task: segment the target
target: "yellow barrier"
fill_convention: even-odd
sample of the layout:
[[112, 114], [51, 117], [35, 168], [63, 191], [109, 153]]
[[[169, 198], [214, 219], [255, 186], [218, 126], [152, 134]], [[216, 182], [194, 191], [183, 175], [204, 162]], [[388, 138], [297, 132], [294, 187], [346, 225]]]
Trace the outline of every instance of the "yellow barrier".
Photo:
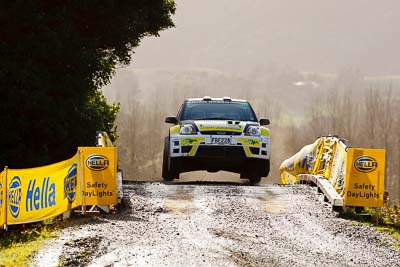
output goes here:
[[346, 177], [346, 166], [347, 158], [346, 147], [343, 142], [338, 142], [335, 149], [334, 155], [331, 166], [329, 180], [334, 189], [339, 193], [339, 195], [343, 197], [344, 193], [344, 188], [345, 184], [344, 184]]
[[345, 206], [356, 206], [379, 207], [383, 206], [384, 191], [385, 157], [385, 150], [379, 149], [367, 149], [349, 148], [347, 152], [348, 161], [347, 162], [347, 171], [345, 188], [346, 190], [344, 197]]
[[80, 147], [78, 148], [83, 168], [82, 192], [84, 197], [83, 205], [113, 205], [117, 204], [116, 174], [117, 170], [116, 161], [117, 156], [115, 147], [104, 147], [100, 148], [94, 147]]
[[3, 227], [6, 223], [6, 171], [2, 171], [0, 174], [0, 227]]
[[8, 187], [8, 205], [7, 224], [19, 224], [46, 220], [61, 214], [80, 205], [81, 204], [80, 193], [80, 189], [77, 178], [78, 172], [77, 168], [78, 158], [76, 154], [73, 158], [54, 164], [42, 167], [27, 169], [20, 169], [16, 170], [12, 169], [7, 169]]
[[385, 150], [380, 149], [348, 148], [338, 137], [329, 136], [318, 138], [313, 144], [305, 146], [296, 154], [282, 163], [280, 167], [281, 180], [283, 184], [293, 184], [297, 183], [298, 175], [303, 174], [309, 174], [325, 178], [343, 200], [344, 206], [358, 206], [379, 207], [383, 206], [384, 188], [385, 154]]
[[70, 159], [57, 163], [42, 167], [27, 169], [6, 169], [0, 173], [0, 227], [7, 225], [20, 224], [41, 221], [57, 216], [80, 206], [84, 207], [87, 205], [117, 205], [116, 172], [117, 155], [115, 147], [80, 147], [77, 154]]
[[97, 134], [97, 146], [100, 147], [114, 147], [114, 146], [109, 136], [108, 136], [107, 132], [102, 131], [98, 131]]
[[317, 139], [314, 143], [303, 147], [300, 151], [290, 158], [286, 160], [282, 163], [280, 167], [281, 179], [284, 184], [295, 184], [297, 181], [296, 177], [298, 174], [311, 173], [313, 172], [315, 166], [315, 162], [320, 150], [322, 139]]
[[330, 136], [326, 137], [321, 137], [317, 140], [320, 140], [320, 145], [319, 147], [315, 166], [312, 172], [314, 174], [322, 175], [324, 178], [329, 179], [332, 165], [335, 151], [336, 147], [340, 140], [336, 137], [333, 137]]

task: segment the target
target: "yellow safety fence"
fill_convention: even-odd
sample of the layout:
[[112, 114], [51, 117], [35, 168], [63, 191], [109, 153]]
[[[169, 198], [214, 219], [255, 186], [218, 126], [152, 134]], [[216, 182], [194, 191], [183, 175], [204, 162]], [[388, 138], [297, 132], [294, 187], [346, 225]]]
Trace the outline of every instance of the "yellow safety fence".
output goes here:
[[282, 163], [280, 167], [281, 180], [283, 184], [293, 184], [298, 183], [298, 174], [308, 174], [318, 176], [328, 180], [330, 184], [343, 199], [344, 206], [356, 206], [379, 207], [383, 206], [384, 190], [385, 158], [385, 150], [381, 149], [353, 148], [347, 147], [343, 141], [334, 136], [319, 137], [313, 144], [305, 146], [296, 154]]
[[116, 166], [117, 156], [115, 147], [79, 147], [76, 155], [69, 159], [61, 162], [41, 167], [26, 169], [6, 169], [0, 173], [0, 227], [7, 225], [20, 224], [41, 221], [57, 216], [80, 206], [84, 207], [87, 205], [117, 205], [116, 179]]

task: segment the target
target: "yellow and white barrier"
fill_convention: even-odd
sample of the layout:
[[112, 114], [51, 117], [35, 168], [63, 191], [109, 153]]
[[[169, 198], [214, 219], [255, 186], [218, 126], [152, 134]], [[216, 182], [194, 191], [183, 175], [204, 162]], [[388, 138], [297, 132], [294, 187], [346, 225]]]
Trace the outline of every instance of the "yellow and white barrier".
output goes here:
[[77, 154], [70, 159], [57, 163], [42, 167], [26, 169], [6, 169], [0, 173], [0, 227], [7, 225], [20, 224], [41, 221], [57, 216], [80, 206], [91, 205], [117, 205], [116, 175], [116, 162], [117, 156], [115, 147], [80, 147]]
[[384, 190], [385, 156], [385, 150], [380, 149], [348, 148], [339, 138], [332, 136], [318, 138], [313, 144], [304, 147], [296, 154], [292, 157], [284, 161], [280, 166], [281, 180], [283, 184], [293, 184], [305, 181], [314, 182], [330, 201], [333, 206], [379, 207], [383, 206]]
[[295, 184], [297, 181], [297, 175], [307, 173], [313, 173], [314, 171], [315, 162], [319, 153], [322, 139], [317, 139], [314, 143], [303, 147], [300, 151], [290, 158], [286, 160], [282, 163], [280, 167], [281, 177], [282, 183], [287, 184]]

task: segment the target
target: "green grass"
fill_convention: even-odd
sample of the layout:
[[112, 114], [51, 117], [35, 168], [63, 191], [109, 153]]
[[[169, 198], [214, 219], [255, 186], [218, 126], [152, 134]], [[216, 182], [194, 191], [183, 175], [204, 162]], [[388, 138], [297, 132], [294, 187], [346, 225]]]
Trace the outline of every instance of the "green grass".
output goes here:
[[384, 232], [395, 238], [400, 240], [400, 229], [392, 227], [384, 226], [377, 226], [376, 229], [380, 231]]
[[33, 257], [46, 239], [56, 237], [57, 226], [51, 221], [47, 221], [41, 223], [31, 224], [26, 227], [24, 225], [10, 226], [9, 231], [0, 231], [0, 266], [26, 266], [30, 265]]
[[383, 232], [388, 235], [399, 241], [399, 242], [392, 245], [400, 249], [400, 229], [396, 227], [384, 226], [378, 226], [377, 225], [376, 230]]
[[369, 225], [374, 224], [377, 231], [380, 231], [390, 236], [399, 242], [392, 245], [400, 249], [400, 204], [393, 204], [385, 203], [383, 207], [379, 209], [364, 207], [364, 214], [358, 214], [354, 212], [346, 212], [341, 214], [342, 218], [350, 219], [353, 226], [365, 225]]
[[20, 243], [14, 244], [10, 247], [1, 250], [0, 261], [0, 266], [29, 266], [31, 262], [31, 257], [39, 250], [42, 240], [38, 239], [38, 240], [25, 243]]
[[[23, 225], [10, 225], [8, 231], [0, 230], [0, 267], [7, 266], [28, 266], [32, 264], [33, 258], [47, 239], [57, 237], [57, 231], [66, 227], [79, 228], [79, 225], [91, 222], [96, 222], [98, 221], [97, 217], [79, 217], [72, 220], [62, 220], [60, 216], [56, 218], [50, 219], [42, 222]], [[63, 260], [61, 257], [60, 262], [61, 266], [63, 266]]]
[[371, 208], [365, 208], [365, 211], [372, 215], [372, 222], [379, 222], [375, 229], [384, 233], [399, 241], [399, 243], [394, 244], [394, 246], [400, 248], [400, 211], [399, 204], [395, 204], [385, 203], [383, 207], [377, 211]]

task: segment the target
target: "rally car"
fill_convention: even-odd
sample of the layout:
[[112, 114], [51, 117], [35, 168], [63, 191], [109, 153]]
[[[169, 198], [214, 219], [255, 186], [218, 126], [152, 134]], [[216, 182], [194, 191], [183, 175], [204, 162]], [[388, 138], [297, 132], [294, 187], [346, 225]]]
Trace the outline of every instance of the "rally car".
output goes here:
[[175, 124], [169, 130], [169, 135], [165, 137], [163, 159], [162, 176], [165, 181], [171, 181], [179, 178], [180, 173], [201, 170], [205, 170], [209, 172], [226, 171], [239, 173], [241, 178], [247, 178], [252, 183], [259, 183], [262, 177], [268, 176], [270, 168], [270, 130], [264, 126], [270, 123], [268, 119], [262, 119], [258, 120], [249, 102], [244, 100], [232, 99], [228, 97], [220, 98], [202, 97], [204, 98], [194, 98], [185, 100], [176, 116], [166, 118], [164, 122]]

